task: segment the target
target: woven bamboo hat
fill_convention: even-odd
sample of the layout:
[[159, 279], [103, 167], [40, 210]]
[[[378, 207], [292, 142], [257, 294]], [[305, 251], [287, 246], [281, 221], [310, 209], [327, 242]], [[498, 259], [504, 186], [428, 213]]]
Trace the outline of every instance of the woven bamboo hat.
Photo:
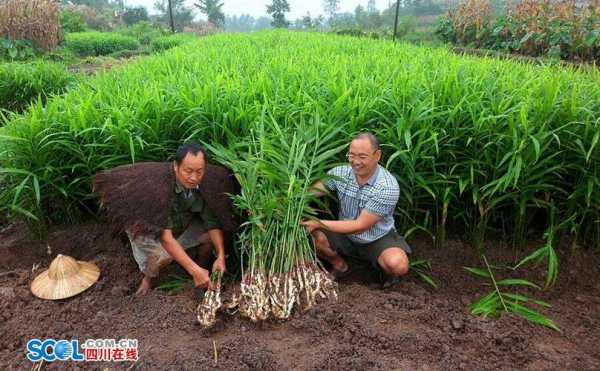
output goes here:
[[34, 295], [42, 299], [57, 300], [71, 297], [84, 291], [93, 285], [98, 280], [100, 273], [99, 268], [94, 264], [90, 262], [78, 261], [71, 257], [59, 254], [51, 263], [49, 269], [38, 275], [31, 284], [31, 290]]

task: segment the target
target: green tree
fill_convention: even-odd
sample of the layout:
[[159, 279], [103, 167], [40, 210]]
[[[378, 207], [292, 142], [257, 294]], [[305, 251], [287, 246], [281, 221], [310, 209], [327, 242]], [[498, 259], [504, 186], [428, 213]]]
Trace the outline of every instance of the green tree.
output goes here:
[[315, 17], [311, 17], [309, 12], [306, 15], [301, 18], [300, 23], [302, 29], [314, 30], [322, 27], [324, 22], [324, 19], [323, 15], [320, 15]]
[[366, 12], [367, 13], [366, 26], [367, 29], [379, 29], [382, 25], [382, 18], [379, 11], [376, 6], [376, 0], [368, 0]]
[[290, 11], [290, 7], [287, 0], [273, 0], [272, 4], [267, 5], [267, 13], [272, 15], [273, 19], [271, 25], [276, 28], [286, 28], [289, 26], [289, 22], [285, 18], [285, 13]]
[[142, 6], [127, 8], [122, 15], [122, 19], [125, 24], [129, 26], [133, 25], [141, 21], [148, 21], [148, 13], [146, 8]]
[[374, 0], [369, 0], [367, 4], [367, 13], [371, 14], [375, 13], [379, 13], [379, 12], [376, 6], [376, 1]]
[[243, 14], [239, 16], [234, 15], [232, 16], [226, 16], [225, 23], [225, 30], [232, 32], [246, 32], [271, 28], [271, 17], [262, 16], [255, 19], [251, 16], [247, 14]]
[[357, 26], [361, 29], [366, 29], [367, 27], [368, 19], [368, 15], [364, 8], [360, 5], [358, 5], [355, 9], [354, 13]]
[[60, 22], [61, 28], [64, 33], [81, 32], [85, 30], [86, 26], [85, 20], [81, 14], [68, 10], [63, 10], [60, 14]]
[[349, 12], [337, 13], [334, 18], [330, 20], [329, 24], [331, 28], [340, 30], [341, 29], [346, 29], [353, 28], [357, 27], [355, 16], [353, 13]]
[[[175, 29], [178, 31], [182, 31], [184, 27], [190, 24], [193, 20], [194, 16], [193, 9], [189, 8], [185, 6], [185, 0], [171, 0], [172, 2], [173, 20], [174, 18]], [[157, 17], [158, 21], [167, 25], [169, 24], [169, 17], [168, 0], [156, 0], [154, 6], [159, 13]]]
[[243, 14], [239, 16], [235, 15], [231, 16], [226, 16], [225, 21], [225, 30], [231, 32], [248, 32], [253, 30], [255, 23], [255, 19], [251, 16], [247, 14]]
[[339, 0], [323, 0], [323, 4], [324, 11], [329, 17], [330, 22], [335, 16], [339, 9]]
[[258, 17], [255, 21], [254, 28], [256, 30], [268, 29], [272, 27], [271, 20], [269, 17], [265, 16], [260, 16], [262, 17]]
[[207, 15], [208, 21], [216, 26], [220, 27], [224, 27], [225, 21], [225, 16], [222, 10], [224, 3], [219, 0], [200, 0], [193, 5], [198, 8], [203, 14]]
[[306, 15], [302, 17], [301, 22], [302, 25], [304, 29], [314, 29], [312, 19], [309, 12]]

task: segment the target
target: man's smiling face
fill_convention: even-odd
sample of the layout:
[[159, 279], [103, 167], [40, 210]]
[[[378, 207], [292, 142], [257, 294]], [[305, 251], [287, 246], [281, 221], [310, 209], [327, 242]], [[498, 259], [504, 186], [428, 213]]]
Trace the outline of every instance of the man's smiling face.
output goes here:
[[368, 138], [357, 138], [352, 141], [350, 145], [348, 156], [347, 156], [350, 164], [356, 176], [363, 178], [369, 176], [374, 172], [381, 157], [381, 151], [374, 149], [372, 144]]

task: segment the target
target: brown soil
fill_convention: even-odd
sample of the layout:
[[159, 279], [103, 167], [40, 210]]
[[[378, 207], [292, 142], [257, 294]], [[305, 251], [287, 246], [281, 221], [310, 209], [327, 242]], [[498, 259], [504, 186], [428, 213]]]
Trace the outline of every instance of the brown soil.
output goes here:
[[[430, 260], [433, 267], [431, 275], [441, 288], [435, 291], [412, 274], [395, 287], [381, 290], [376, 276], [363, 267], [355, 267], [354, 274], [340, 284], [338, 301], [321, 304], [306, 313], [296, 313], [289, 321], [254, 324], [236, 315], [221, 315], [217, 327], [203, 331], [196, 323], [194, 311], [197, 304], [189, 289], [175, 296], [156, 290], [142, 298], [131, 295], [140, 277], [129, 248], [119, 239], [107, 234], [105, 226], [94, 224], [53, 230], [49, 238], [52, 254], [65, 253], [82, 260], [94, 260], [102, 269], [101, 279], [91, 289], [69, 300], [52, 302], [39, 300], [32, 296], [28, 286], [34, 276], [50, 264], [46, 244], [30, 240], [23, 226], [13, 225], [0, 232], [0, 369], [30, 369], [32, 364], [25, 359], [25, 343], [32, 338], [76, 339], [101, 338], [138, 338], [140, 346], [138, 363], [70, 364], [55, 362], [44, 366], [49, 369], [99, 368], [124, 369], [243, 369], [271, 370], [300, 369], [395, 369], [408, 370], [465, 369], [469, 370], [508, 369], [556, 370], [573, 369], [600, 369], [600, 258], [597, 253], [579, 250], [561, 257], [561, 269], [557, 286], [548, 292], [534, 294], [537, 298], [549, 301], [553, 307], [543, 311], [558, 324], [563, 333], [531, 325], [520, 318], [508, 315], [496, 320], [473, 317], [466, 308], [469, 303], [489, 290], [483, 282], [467, 273], [462, 266], [481, 266], [477, 256], [468, 245], [453, 239], [442, 249], [436, 249], [425, 239], [411, 241], [418, 257]], [[512, 249], [493, 248], [487, 257], [494, 262], [513, 262]], [[528, 277], [539, 282], [544, 278], [539, 268]], [[40, 268], [32, 275], [32, 265], [40, 263]], [[169, 280], [167, 271], [159, 279]], [[179, 269], [174, 265], [168, 269], [172, 272]]]

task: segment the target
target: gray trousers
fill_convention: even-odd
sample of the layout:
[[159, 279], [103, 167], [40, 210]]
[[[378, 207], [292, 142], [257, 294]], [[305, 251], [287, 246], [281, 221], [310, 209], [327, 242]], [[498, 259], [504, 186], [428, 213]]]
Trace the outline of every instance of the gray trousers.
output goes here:
[[[163, 247], [159, 239], [146, 235], [137, 235], [134, 239], [131, 231], [125, 231], [128, 237], [132, 248], [134, 258], [138, 265], [141, 272], [150, 277], [157, 277], [160, 269], [174, 261], [172, 257]], [[209, 253], [212, 246], [208, 237], [207, 232], [202, 223], [196, 220], [193, 220], [187, 228], [177, 239], [177, 240], [185, 250], [201, 245], [203, 253], [206, 248]]]

